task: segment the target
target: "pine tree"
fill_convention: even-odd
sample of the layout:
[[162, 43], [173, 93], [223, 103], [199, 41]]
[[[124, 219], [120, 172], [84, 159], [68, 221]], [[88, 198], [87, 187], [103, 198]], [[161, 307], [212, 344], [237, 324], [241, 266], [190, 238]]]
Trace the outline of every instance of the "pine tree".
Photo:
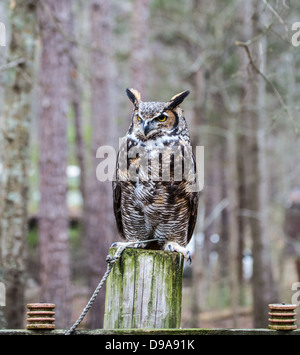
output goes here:
[[40, 255], [41, 301], [56, 303], [56, 327], [65, 327], [69, 325], [71, 320], [70, 289], [70, 272], [68, 226], [67, 189], [67, 179], [66, 172], [68, 155], [67, 138], [67, 125], [68, 91], [70, 67], [69, 54], [69, 43], [66, 37], [70, 29], [71, 9], [71, 2], [67, 0], [44, 0], [39, 3], [39, 21], [42, 49], [41, 57], [40, 80], [41, 89], [40, 100], [40, 190], [41, 197], [39, 212], [39, 239]]
[[33, 84], [33, 70], [36, 36], [36, 0], [25, 1], [17, 0], [10, 5], [11, 37], [9, 49], [9, 60], [16, 64], [7, 68], [5, 75], [5, 81], [4, 121], [2, 126], [1, 151], [1, 159], [3, 172], [1, 178], [1, 200], [0, 241], [0, 260], [1, 264], [0, 273], [0, 281], [3, 276], [6, 289], [6, 305], [5, 310], [7, 327], [12, 328], [21, 328], [23, 323], [25, 281], [25, 250], [27, 238], [27, 219], [29, 155], [29, 142], [31, 107], [31, 91]]

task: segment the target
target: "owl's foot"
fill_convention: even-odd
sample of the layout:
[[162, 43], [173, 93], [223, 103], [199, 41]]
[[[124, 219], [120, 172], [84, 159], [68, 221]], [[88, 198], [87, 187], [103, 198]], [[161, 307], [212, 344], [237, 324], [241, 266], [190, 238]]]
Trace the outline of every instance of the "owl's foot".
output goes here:
[[181, 246], [178, 243], [174, 242], [169, 242], [171, 241], [164, 243], [164, 248], [162, 248], [166, 251], [170, 251], [173, 252], [175, 251], [181, 253], [184, 257], [189, 263], [190, 264], [192, 263], [192, 259], [191, 256], [190, 251], [185, 248]]
[[136, 240], [138, 241], [126, 242], [115, 242], [110, 246], [113, 247], [120, 247], [120, 246], [124, 247], [124, 249], [129, 247], [134, 248], [145, 248], [147, 244], [140, 241]]

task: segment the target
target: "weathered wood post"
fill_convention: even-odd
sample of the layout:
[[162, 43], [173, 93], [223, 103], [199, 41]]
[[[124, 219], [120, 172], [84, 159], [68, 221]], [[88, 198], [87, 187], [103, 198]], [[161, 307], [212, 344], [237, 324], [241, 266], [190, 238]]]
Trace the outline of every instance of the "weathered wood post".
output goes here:
[[[154, 250], [148, 250], [132, 248], [128, 248], [124, 250], [121, 258], [115, 263], [112, 271], [107, 279], [106, 290], [104, 325], [105, 329], [151, 328], [180, 328], [181, 310], [183, 265], [183, 257], [181, 254]], [[114, 254], [117, 248], [110, 248], [110, 255]]]

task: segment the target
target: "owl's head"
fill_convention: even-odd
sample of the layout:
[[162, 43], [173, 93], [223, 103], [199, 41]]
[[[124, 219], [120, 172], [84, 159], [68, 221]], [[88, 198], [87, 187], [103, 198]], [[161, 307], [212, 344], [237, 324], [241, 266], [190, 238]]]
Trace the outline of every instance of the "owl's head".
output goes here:
[[134, 89], [127, 89], [126, 91], [129, 98], [134, 106], [134, 110], [132, 118], [131, 128], [135, 130], [136, 135], [143, 139], [149, 139], [158, 137], [178, 131], [178, 127], [180, 123], [180, 118], [182, 118], [182, 111], [179, 106], [190, 92], [188, 91], [184, 91], [172, 97], [170, 101], [166, 102], [142, 102], [140, 93]]

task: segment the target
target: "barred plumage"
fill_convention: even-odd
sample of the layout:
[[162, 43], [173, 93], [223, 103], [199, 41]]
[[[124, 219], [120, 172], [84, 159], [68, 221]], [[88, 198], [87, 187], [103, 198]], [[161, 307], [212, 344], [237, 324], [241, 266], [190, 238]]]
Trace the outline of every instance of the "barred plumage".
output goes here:
[[179, 105], [190, 92], [186, 91], [174, 96], [169, 102], [142, 102], [139, 91], [132, 89], [127, 89], [127, 94], [134, 105], [134, 109], [130, 126], [119, 151], [116, 172], [116, 179], [113, 183], [114, 209], [119, 234], [128, 241], [146, 240], [158, 238], [158, 242], [153, 242], [141, 245], [154, 249], [162, 249], [181, 252], [186, 258], [190, 260], [190, 254], [185, 248], [192, 236], [196, 221], [199, 196], [199, 192], [194, 190], [196, 166], [194, 157], [191, 151], [189, 132], [181, 109]]

